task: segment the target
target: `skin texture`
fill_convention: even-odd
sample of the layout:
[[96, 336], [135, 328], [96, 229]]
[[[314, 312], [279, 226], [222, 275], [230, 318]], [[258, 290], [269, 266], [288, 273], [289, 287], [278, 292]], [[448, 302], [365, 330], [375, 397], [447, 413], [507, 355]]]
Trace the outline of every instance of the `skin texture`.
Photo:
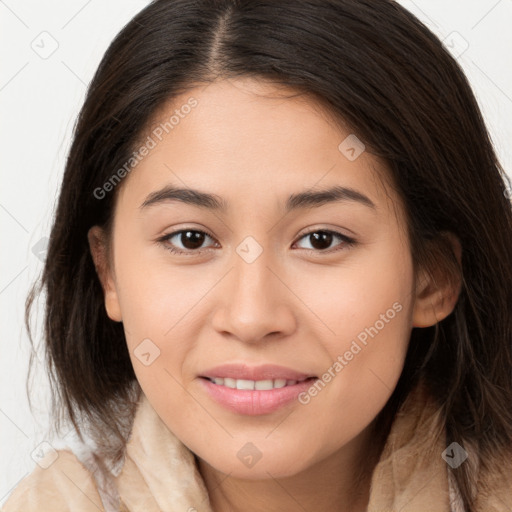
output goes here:
[[[385, 405], [401, 374], [412, 327], [430, 326], [450, 314], [459, 292], [440, 278], [436, 288], [426, 273], [414, 275], [402, 204], [389, 182], [385, 165], [365, 151], [352, 162], [337, 147], [351, 132], [342, 129], [317, 102], [305, 96], [285, 97], [283, 89], [261, 81], [238, 78], [195, 87], [162, 109], [154, 119], [153, 128], [193, 96], [199, 103], [153, 148], [119, 186], [110, 252], [103, 232], [97, 225], [89, 231], [89, 244], [105, 293], [105, 306], [110, 319], [123, 322], [134, 369], [143, 390], [162, 420], [200, 459], [199, 465], [215, 511], [297, 510], [298, 503], [307, 510], [365, 510], [368, 498], [368, 477], [355, 493], [355, 473], [362, 468], [371, 476], [366, 455], [370, 445], [369, 425]], [[395, 303], [401, 307], [332, 380], [305, 405], [295, 401], [268, 415], [246, 416], [225, 409], [205, 394], [198, 376], [208, 368], [228, 362], [271, 363], [320, 376], [347, 352], [360, 333], [374, 325]], [[347, 200], [284, 213], [284, 204], [290, 194], [335, 185], [350, 187], [369, 197], [376, 208]], [[228, 206], [225, 212], [215, 212], [175, 200], [139, 208], [149, 194], [169, 184], [197, 189], [221, 196]], [[157, 239], [180, 229], [205, 230], [214, 236], [206, 236], [200, 249], [189, 249], [189, 255], [172, 254], [167, 248], [173, 243], [178, 249], [187, 250], [180, 235], [161, 243]], [[353, 246], [334, 236], [322, 252], [305, 233], [333, 230], [355, 239]], [[143, 365], [133, 352], [144, 339], [150, 339], [161, 353], [149, 366]], [[263, 252], [248, 264], [235, 250], [247, 236], [253, 237]], [[245, 466], [236, 454], [249, 442], [261, 452], [261, 459], [252, 467]]]

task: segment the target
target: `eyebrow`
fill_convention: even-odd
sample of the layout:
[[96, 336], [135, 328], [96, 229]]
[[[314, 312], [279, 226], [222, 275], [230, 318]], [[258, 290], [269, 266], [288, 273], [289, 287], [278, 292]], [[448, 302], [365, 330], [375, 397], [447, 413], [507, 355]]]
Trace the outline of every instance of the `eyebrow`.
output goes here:
[[[288, 197], [285, 207], [286, 212], [303, 208], [319, 207], [325, 204], [337, 202], [356, 202], [375, 210], [377, 209], [373, 201], [368, 197], [362, 193], [352, 188], [339, 186], [335, 186], [321, 190], [314, 191], [308, 190], [303, 192], [292, 194]], [[145, 200], [140, 206], [140, 210], [146, 208], [171, 201], [178, 201], [205, 209], [224, 212], [228, 209], [228, 203], [221, 197], [215, 194], [208, 193], [189, 188], [180, 188], [172, 185], [168, 185], [163, 188], [148, 195]]]

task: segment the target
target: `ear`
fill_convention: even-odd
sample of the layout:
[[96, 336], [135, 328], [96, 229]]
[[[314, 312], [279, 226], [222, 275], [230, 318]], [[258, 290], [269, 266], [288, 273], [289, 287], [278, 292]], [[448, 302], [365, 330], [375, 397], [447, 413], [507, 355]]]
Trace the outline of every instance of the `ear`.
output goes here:
[[[437, 256], [437, 266], [429, 273], [424, 269], [420, 269], [416, 289], [412, 320], [413, 327], [429, 327], [436, 324], [448, 316], [454, 309], [460, 294], [461, 284], [461, 276], [454, 261], [447, 260], [439, 250], [432, 253]], [[441, 241], [450, 247], [460, 269], [461, 263], [462, 251], [460, 242], [456, 236], [451, 233], [443, 233]]]
[[109, 260], [108, 253], [107, 238], [103, 229], [99, 226], [94, 226], [88, 230], [88, 239], [90, 251], [93, 259], [97, 274], [103, 289], [104, 293], [105, 306], [107, 314], [111, 320], [119, 322], [122, 321], [122, 318], [118, 295], [113, 274]]

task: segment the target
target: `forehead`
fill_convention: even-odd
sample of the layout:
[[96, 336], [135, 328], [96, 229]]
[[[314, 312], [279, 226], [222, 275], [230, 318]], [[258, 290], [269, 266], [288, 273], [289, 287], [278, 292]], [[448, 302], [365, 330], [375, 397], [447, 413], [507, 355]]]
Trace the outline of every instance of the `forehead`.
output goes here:
[[364, 192], [378, 207], [389, 200], [391, 191], [387, 189], [388, 171], [385, 164], [364, 150], [363, 143], [316, 99], [273, 84], [247, 79], [219, 81], [195, 87], [169, 101], [159, 109], [139, 139], [141, 146], [146, 141], [150, 149], [125, 179], [119, 192], [125, 201], [141, 205], [149, 194], [169, 184], [175, 187], [192, 188], [208, 191], [225, 199], [228, 206], [240, 200], [252, 202], [263, 207], [267, 198], [285, 202], [290, 195], [298, 192], [340, 186]]

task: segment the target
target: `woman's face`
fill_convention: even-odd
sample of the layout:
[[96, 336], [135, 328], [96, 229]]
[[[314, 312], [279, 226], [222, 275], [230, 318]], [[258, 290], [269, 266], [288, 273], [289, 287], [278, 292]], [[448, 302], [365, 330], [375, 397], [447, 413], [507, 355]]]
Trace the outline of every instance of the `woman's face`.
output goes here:
[[123, 322], [133, 367], [145, 394], [169, 429], [203, 460], [220, 471], [244, 478], [266, 478], [292, 475], [340, 452], [358, 449], [367, 442], [368, 426], [387, 402], [400, 376], [414, 319], [414, 275], [400, 200], [387, 182], [384, 165], [367, 153], [352, 133], [342, 131], [315, 102], [305, 97], [279, 97], [279, 90], [265, 83], [238, 79], [196, 88], [182, 95], [158, 115], [142, 140], [147, 150], [140, 151], [140, 160], [119, 185], [113, 232], [111, 273], [106, 286], [106, 306], [110, 318]]

